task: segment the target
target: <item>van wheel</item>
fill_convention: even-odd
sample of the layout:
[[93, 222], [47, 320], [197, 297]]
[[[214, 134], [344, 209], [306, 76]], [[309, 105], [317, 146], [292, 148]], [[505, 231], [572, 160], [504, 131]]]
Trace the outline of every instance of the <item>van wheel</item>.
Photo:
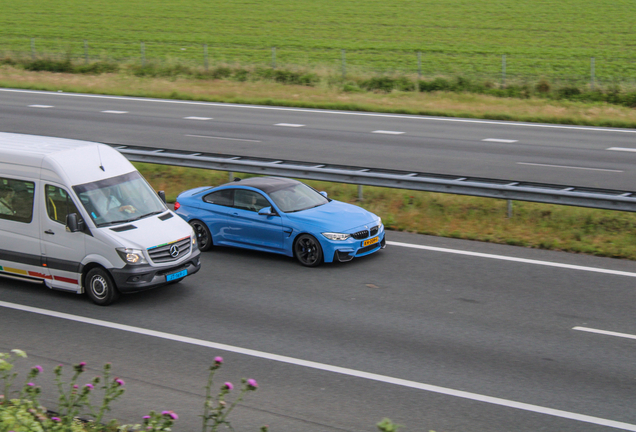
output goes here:
[[201, 221], [197, 220], [192, 220], [188, 223], [193, 227], [197, 240], [197, 244], [200, 251], [202, 252], [206, 251], [210, 249], [213, 243], [211, 234], [209, 229], [205, 223]]
[[107, 306], [114, 302], [119, 296], [119, 292], [116, 287], [114, 282], [109, 274], [101, 268], [97, 267], [92, 269], [87, 273], [85, 281], [86, 293], [91, 300], [96, 304], [102, 306]]

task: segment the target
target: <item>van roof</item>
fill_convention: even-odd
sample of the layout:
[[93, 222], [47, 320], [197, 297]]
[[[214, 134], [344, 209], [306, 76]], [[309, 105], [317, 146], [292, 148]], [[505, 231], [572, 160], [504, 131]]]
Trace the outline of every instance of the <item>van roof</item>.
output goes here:
[[[35, 167], [52, 172], [66, 183], [74, 185], [100, 180], [136, 170], [119, 152], [109, 146], [94, 142], [62, 138], [0, 132], [0, 164], [10, 164], [16, 166]], [[54, 180], [54, 176], [49, 179]]]

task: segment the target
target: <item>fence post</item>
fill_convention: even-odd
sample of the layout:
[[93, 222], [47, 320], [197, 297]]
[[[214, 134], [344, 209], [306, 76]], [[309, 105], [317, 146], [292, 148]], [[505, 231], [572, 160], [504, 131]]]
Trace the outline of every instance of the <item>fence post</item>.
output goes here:
[[34, 38], [31, 38], [31, 52], [32, 60], [35, 60], [35, 45]]
[[595, 57], [591, 57], [591, 89], [594, 90], [595, 80]]
[[275, 69], [276, 69], [276, 47], [272, 47], [272, 68]]
[[144, 42], [141, 42], [141, 57], [142, 67], [145, 67], [145, 47]]
[[502, 55], [502, 87], [505, 87], [506, 73], [506, 54]]
[[208, 70], [209, 65], [208, 60], [208, 48], [207, 44], [208, 43], [204, 44], [204, 66], [206, 73]]
[[346, 79], [346, 53], [345, 49], [343, 49], [341, 50], [342, 58], [342, 74], [343, 80]]
[[88, 46], [87, 41], [88, 40], [84, 39], [84, 48], [85, 64], [88, 64]]

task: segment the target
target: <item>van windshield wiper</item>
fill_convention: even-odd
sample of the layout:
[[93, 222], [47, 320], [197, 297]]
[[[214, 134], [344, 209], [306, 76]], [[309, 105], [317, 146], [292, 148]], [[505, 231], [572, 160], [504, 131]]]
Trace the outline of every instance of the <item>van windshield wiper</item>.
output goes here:
[[139, 216], [128, 220], [130, 222], [134, 221], [150, 216], [160, 214], [165, 212], [165, 210], [160, 210], [162, 211], [156, 211], [145, 214]]

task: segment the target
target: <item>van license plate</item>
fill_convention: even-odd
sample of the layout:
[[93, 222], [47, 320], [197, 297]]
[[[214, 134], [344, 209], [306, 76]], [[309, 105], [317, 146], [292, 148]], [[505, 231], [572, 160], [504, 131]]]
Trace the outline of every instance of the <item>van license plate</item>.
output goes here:
[[166, 275], [166, 281], [172, 281], [186, 276], [187, 274], [187, 269], [185, 269], [176, 273]]
[[375, 237], [364, 241], [363, 243], [363, 247], [365, 247], [376, 243], [379, 241], [379, 237]]

